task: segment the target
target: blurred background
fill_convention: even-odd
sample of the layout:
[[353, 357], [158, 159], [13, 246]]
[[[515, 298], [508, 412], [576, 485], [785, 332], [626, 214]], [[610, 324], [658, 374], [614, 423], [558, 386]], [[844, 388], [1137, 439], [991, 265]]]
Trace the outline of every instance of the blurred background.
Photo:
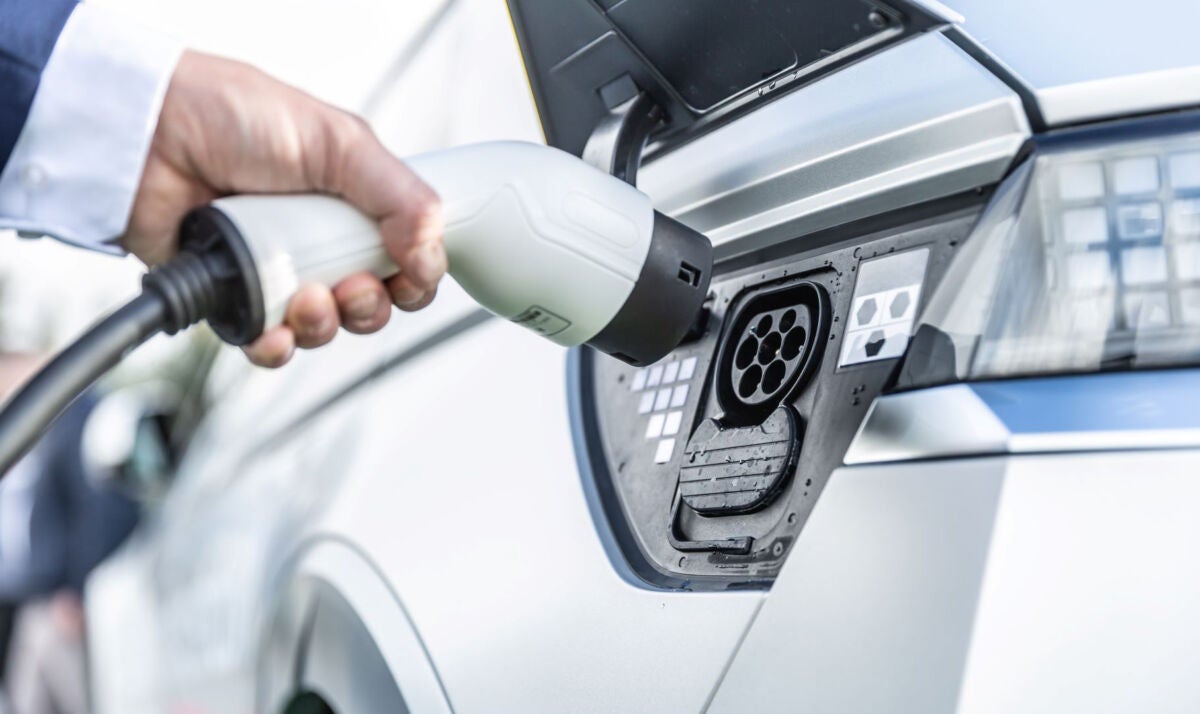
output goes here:
[[[224, 391], [234, 388], [261, 400], [297, 400], [296, 383], [313, 393], [332, 381], [330, 363], [363, 364], [473, 306], [452, 283], [425, 314], [396, 316], [384, 333], [366, 338], [341, 338], [321, 357], [301, 356], [281, 374], [252, 368], [236, 350], [224, 348], [200, 326], [178, 337], [153, 339], [75, 406], [48, 438], [0, 486], [0, 649], [0, 714], [159, 710], [148, 673], [177, 665], [158, 663], [156, 645], [167, 633], [123, 631], [105, 641], [129, 643], [121, 651], [89, 656], [88, 632], [122, 630], [133, 612], [155, 598], [155, 583], [145, 583], [154, 543], [165, 539], [161, 530], [163, 503], [177, 486], [176, 471], [187, 449], [212, 448], [213, 439], [193, 438], [210, 413]], [[505, 4], [492, 0], [88, 0], [115, 9], [152, 32], [171, 34], [188, 47], [247, 61], [331, 103], [365, 116], [391, 151], [405, 155], [450, 145], [501, 138], [543, 141]], [[67, 344], [99, 316], [137, 294], [142, 266], [136, 259], [112, 257], [0, 231], [0, 393], [6, 395], [46, 357]], [[253, 695], [246, 689], [224, 691], [205, 710], [233, 711]], [[104, 596], [88, 597], [95, 566], [124, 549], [132, 553], [105, 568]], [[215, 665], [209, 652], [207, 664], [226, 673], [250, 665], [233, 657]], [[181, 651], [178, 668], [184, 678], [200, 668]], [[89, 672], [106, 683], [92, 695], [87, 681]], [[138, 618], [151, 631], [154, 618]], [[235, 518], [254, 519], [248, 509]]]

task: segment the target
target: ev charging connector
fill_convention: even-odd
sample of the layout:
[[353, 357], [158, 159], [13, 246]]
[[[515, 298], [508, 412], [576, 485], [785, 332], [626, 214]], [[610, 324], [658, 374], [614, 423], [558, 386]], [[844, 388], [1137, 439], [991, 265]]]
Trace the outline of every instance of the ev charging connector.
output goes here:
[[[409, 166], [441, 196], [449, 274], [484, 308], [564, 346], [586, 344], [634, 365], [650, 364], [665, 356], [684, 339], [702, 309], [712, 271], [712, 246], [704, 236], [654, 210], [649, 198], [630, 185], [558, 149], [522, 142], [493, 142], [430, 153], [408, 159]], [[225, 342], [244, 346], [281, 321], [289, 298], [304, 284], [333, 285], [349, 275], [367, 271], [383, 279], [399, 272], [385, 251], [377, 223], [340, 199], [318, 195], [246, 195], [220, 199], [189, 213], [180, 226], [180, 254], [143, 277], [143, 292], [59, 354], [0, 410], [0, 478], [68, 404], [131, 350], [158, 332], [173, 334], [204, 319]]]

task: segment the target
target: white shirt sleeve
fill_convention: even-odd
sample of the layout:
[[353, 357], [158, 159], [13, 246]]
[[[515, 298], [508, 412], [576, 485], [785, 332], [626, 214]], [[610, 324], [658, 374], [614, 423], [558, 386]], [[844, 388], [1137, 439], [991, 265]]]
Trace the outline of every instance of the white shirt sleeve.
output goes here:
[[66, 242], [116, 253], [122, 252], [116, 241], [124, 233], [169, 80], [182, 50], [176, 43], [102, 7], [80, 3], [69, 18], [46, 65], [25, 124], [0, 178], [0, 228], [15, 229], [24, 234], [50, 235]]

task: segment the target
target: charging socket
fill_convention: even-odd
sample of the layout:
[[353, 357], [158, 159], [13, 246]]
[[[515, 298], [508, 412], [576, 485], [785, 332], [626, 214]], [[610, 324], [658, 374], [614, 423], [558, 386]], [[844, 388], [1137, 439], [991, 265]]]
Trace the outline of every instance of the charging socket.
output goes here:
[[803, 282], [752, 291], [741, 299], [724, 335], [718, 357], [716, 381], [717, 396], [724, 413], [721, 420], [724, 424], [739, 426], [759, 424], [808, 380], [819, 361], [828, 334], [830, 315], [829, 298], [824, 288], [814, 282]]

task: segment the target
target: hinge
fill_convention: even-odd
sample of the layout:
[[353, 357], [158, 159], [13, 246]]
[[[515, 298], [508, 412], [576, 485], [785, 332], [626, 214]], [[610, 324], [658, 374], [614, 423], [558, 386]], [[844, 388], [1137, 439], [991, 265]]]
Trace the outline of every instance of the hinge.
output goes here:
[[[637, 89], [628, 76], [624, 76], [603, 89], [619, 84], [624, 89], [636, 92], [633, 96], [611, 107], [608, 114], [599, 121], [591, 134], [583, 151], [582, 158], [594, 166], [632, 185], [636, 185], [637, 173], [648, 137], [662, 123], [663, 111], [646, 92]], [[609, 94], [602, 90], [602, 96]]]

